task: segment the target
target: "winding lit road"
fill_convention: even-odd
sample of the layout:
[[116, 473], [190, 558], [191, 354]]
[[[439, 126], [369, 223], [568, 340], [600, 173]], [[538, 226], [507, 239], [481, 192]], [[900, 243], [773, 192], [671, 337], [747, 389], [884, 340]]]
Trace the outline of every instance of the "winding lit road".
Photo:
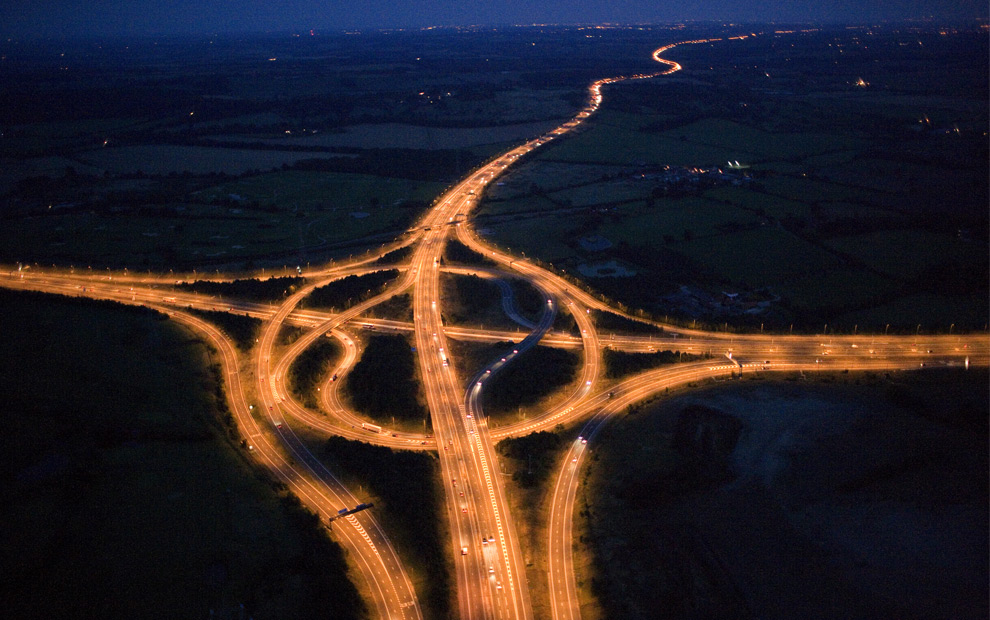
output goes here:
[[[55, 269], [4, 270], [1, 286], [106, 299], [158, 308], [211, 343], [220, 357], [230, 405], [251, 455], [325, 520], [361, 502], [308, 449], [296, 431], [348, 437], [396, 448], [438, 451], [450, 538], [447, 545], [455, 570], [458, 616], [466, 620], [532, 618], [531, 584], [502, 481], [493, 442], [563, 425], [584, 425], [563, 459], [553, 487], [547, 529], [549, 596], [554, 620], [581, 617], [571, 553], [573, 507], [582, 463], [601, 426], [631, 405], [666, 390], [752, 372], [893, 369], [990, 364], [990, 343], [986, 335], [944, 336], [788, 336], [768, 334], [731, 335], [664, 326], [656, 335], [611, 334], [601, 339], [590, 310], [611, 312], [642, 322], [552, 272], [496, 248], [477, 235], [469, 218], [486, 186], [527, 153], [580, 127], [601, 105], [603, 87], [623, 81], [653, 78], [679, 71], [682, 66], [660, 56], [676, 45], [720, 41], [708, 39], [662, 46], [651, 57], [666, 67], [658, 72], [606, 78], [589, 85], [587, 104], [568, 122], [497, 157], [476, 170], [439, 197], [417, 225], [396, 242], [343, 263], [306, 271], [307, 283], [276, 305], [202, 295], [174, 288], [176, 280], [195, 280], [195, 275], [161, 277]], [[346, 408], [337, 387], [359, 357], [362, 344], [353, 334], [353, 326], [413, 334], [433, 433], [368, 432], [360, 424], [375, 422]], [[497, 427], [489, 424], [480, 402], [486, 382], [536, 343], [579, 349], [583, 360], [577, 378], [554, 399], [555, 405], [524, 421]], [[372, 609], [381, 618], [421, 618], [423, 614], [414, 589], [397, 553], [369, 510], [334, 521], [333, 535], [345, 548]], [[440, 277], [442, 272], [471, 273], [501, 281], [505, 313], [522, 327], [516, 331], [443, 325]], [[320, 411], [309, 410], [285, 387], [290, 366], [305, 349], [324, 336], [337, 339], [344, 353], [320, 386]], [[399, 268], [401, 276], [379, 294], [337, 313], [298, 307], [313, 289], [346, 276], [364, 274], [385, 268]], [[601, 351], [605, 346], [628, 351], [676, 350], [710, 358], [643, 372], [617, 382], [602, 379]], [[222, 332], [187, 309], [221, 310], [261, 318], [265, 326], [247, 361]], [[511, 341], [516, 344], [468, 379], [458, 377], [447, 340]], [[515, 312], [506, 279], [523, 278], [548, 299], [540, 320], [535, 325]], [[412, 289], [413, 323], [362, 317], [370, 308]], [[495, 268], [440, 265], [449, 235], [496, 263]], [[372, 264], [383, 254], [408, 245], [413, 251], [407, 263], [387, 266]], [[555, 315], [569, 312], [580, 331], [578, 336], [551, 332]], [[278, 335], [289, 324], [305, 330], [291, 345], [279, 346]]]

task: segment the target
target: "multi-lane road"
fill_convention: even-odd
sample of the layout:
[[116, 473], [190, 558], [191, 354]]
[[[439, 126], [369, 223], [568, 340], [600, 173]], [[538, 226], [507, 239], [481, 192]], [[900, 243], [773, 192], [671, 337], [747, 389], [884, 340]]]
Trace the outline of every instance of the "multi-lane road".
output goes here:
[[[307, 271], [308, 283], [277, 305], [225, 299], [174, 289], [175, 277], [7, 268], [1, 286], [107, 299], [159, 308], [209, 341], [220, 354], [231, 408], [251, 454], [325, 520], [362, 502], [308, 450], [296, 434], [299, 428], [413, 450], [435, 450], [439, 456], [450, 540], [447, 545], [456, 573], [457, 612], [460, 618], [532, 618], [531, 585], [501, 478], [493, 442], [561, 425], [584, 425], [563, 459], [553, 489], [546, 532], [549, 572], [546, 585], [554, 618], [580, 618], [571, 554], [572, 518], [580, 466], [601, 425], [630, 405], [670, 388], [748, 372], [919, 368], [944, 365], [989, 365], [990, 343], [986, 335], [912, 336], [806, 336], [714, 333], [668, 327], [656, 335], [599, 334], [589, 310], [616, 312], [637, 321], [546, 269], [489, 245], [474, 232], [470, 216], [484, 188], [522, 156], [582, 125], [601, 105], [603, 87], [625, 80], [653, 78], [680, 70], [680, 64], [660, 57], [672, 44], [656, 49], [652, 58], [666, 67], [660, 72], [602, 79], [589, 86], [587, 104], [570, 121], [491, 160], [445, 192], [415, 227], [399, 241], [351, 261]], [[378, 424], [348, 409], [337, 393], [341, 380], [359, 357], [362, 343], [348, 328], [353, 325], [413, 334], [433, 433], [369, 432], [361, 424]], [[480, 403], [486, 382], [536, 343], [579, 349], [583, 360], [576, 380], [546, 410], [526, 420], [498, 427], [489, 424]], [[420, 618], [424, 614], [399, 555], [369, 510], [334, 521], [333, 535], [347, 548], [361, 588], [378, 618]], [[515, 312], [509, 287], [500, 283], [506, 314], [521, 326], [515, 331], [443, 325], [440, 279], [442, 271], [526, 280], [548, 299], [541, 318], [534, 325]], [[414, 250], [409, 261], [395, 266], [403, 275], [382, 293], [338, 313], [299, 308], [300, 303], [315, 287], [349, 275], [360, 275], [384, 268], [371, 263], [381, 254], [410, 244]], [[320, 387], [321, 412], [308, 411], [285, 386], [291, 362], [317, 339], [329, 336], [339, 340], [345, 353]], [[606, 346], [629, 351], [673, 350], [708, 355], [708, 359], [642, 372], [620, 382], [602, 380], [601, 350]], [[264, 320], [264, 329], [246, 361], [223, 333], [187, 309], [211, 309], [250, 315]], [[511, 341], [515, 344], [472, 377], [460, 377], [452, 363], [448, 339]], [[441, 265], [445, 243], [452, 233], [464, 244], [494, 261], [497, 268], [466, 268]], [[412, 288], [413, 323], [362, 318], [368, 309]], [[551, 332], [554, 317], [561, 311], [572, 315], [580, 335]], [[287, 347], [278, 345], [278, 334], [287, 323], [304, 328], [304, 334]]]

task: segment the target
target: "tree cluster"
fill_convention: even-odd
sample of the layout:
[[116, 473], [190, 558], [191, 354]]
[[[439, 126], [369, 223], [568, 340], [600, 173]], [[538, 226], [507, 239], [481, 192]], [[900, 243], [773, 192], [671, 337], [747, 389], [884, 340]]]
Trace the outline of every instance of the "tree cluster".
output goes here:
[[412, 254], [412, 245], [407, 245], [387, 253], [379, 257], [375, 262], [377, 264], [382, 264], [401, 263]]
[[361, 620], [369, 617], [368, 610], [352, 580], [339, 578], [347, 575], [349, 571], [342, 547], [330, 538], [317, 515], [303, 505], [295, 495], [287, 494], [281, 498], [281, 506], [300, 535], [300, 553], [291, 557], [285, 557], [275, 566], [271, 566], [271, 583], [257, 583], [258, 590], [266, 593], [273, 583], [288, 579], [302, 581], [307, 595], [304, 601], [299, 601], [301, 611], [307, 617], [330, 617], [345, 620]]
[[419, 400], [419, 387], [414, 378], [415, 362], [410, 346], [404, 337], [396, 335], [381, 335], [371, 337], [359, 361], [347, 376], [343, 387], [355, 408], [364, 413], [382, 420], [391, 416], [404, 420], [418, 420], [424, 418], [427, 412]]
[[650, 353], [631, 353], [605, 348], [602, 358], [605, 368], [605, 378], [616, 378], [665, 365], [698, 360], [708, 358], [707, 354], [692, 354], [675, 351], [667, 350]]
[[520, 407], [534, 404], [557, 389], [572, 381], [579, 364], [579, 356], [571, 351], [549, 347], [537, 346], [517, 356], [487, 382], [483, 394], [484, 409], [490, 413], [508, 412]]
[[595, 310], [593, 314], [596, 327], [602, 331], [617, 331], [622, 332], [645, 333], [662, 334], [663, 330], [661, 327], [648, 323], [633, 320], [611, 312], [604, 312]]
[[260, 329], [262, 321], [257, 318], [251, 317], [246, 314], [242, 315], [229, 312], [210, 310], [204, 310], [189, 308], [186, 312], [199, 316], [216, 325], [228, 336], [232, 339], [237, 347], [243, 351], [247, 351], [254, 345]]
[[366, 315], [378, 318], [410, 322], [413, 320], [412, 301], [410, 294], [404, 292], [403, 294], [394, 296], [368, 310]]
[[316, 404], [314, 389], [319, 381], [329, 372], [332, 360], [339, 355], [339, 348], [333, 340], [322, 337], [304, 350], [293, 362], [288, 370], [291, 389], [307, 406], [315, 408]]
[[324, 445], [324, 455], [334, 468], [345, 471], [364, 481], [382, 503], [375, 503], [373, 510], [385, 516], [383, 520], [393, 527], [397, 537], [411, 553], [415, 563], [421, 563], [428, 576], [424, 605], [434, 611], [427, 617], [444, 618], [449, 617], [450, 580], [443, 552], [445, 546], [441, 539], [438, 525], [442, 520], [441, 499], [435, 481], [440, 471], [434, 456], [421, 453], [394, 450], [386, 447], [376, 446], [332, 436]]
[[517, 461], [516, 471], [512, 474], [513, 480], [519, 483], [523, 488], [534, 488], [546, 480], [552, 472], [564, 442], [560, 435], [554, 432], [540, 431], [522, 437], [505, 439], [498, 443], [497, 448], [499, 454]]
[[345, 308], [355, 303], [359, 303], [382, 291], [389, 283], [400, 275], [396, 269], [375, 272], [360, 276], [353, 275], [331, 282], [324, 286], [314, 289], [304, 302], [307, 307], [331, 308]]
[[513, 296], [517, 307], [522, 314], [531, 320], [537, 321], [546, 307], [546, 301], [541, 293], [523, 280], [517, 279], [510, 279], [509, 282], [513, 292]]
[[556, 316], [552, 328], [553, 331], [567, 333], [573, 336], [580, 336], [580, 330], [575, 319], [571, 313], [566, 311], [559, 311]]
[[464, 323], [483, 315], [496, 306], [500, 297], [499, 292], [495, 284], [488, 280], [474, 275], [460, 275], [452, 277], [453, 291], [453, 303], [449, 304], [450, 320], [455, 323]]
[[182, 282], [175, 285], [177, 289], [186, 290], [209, 295], [217, 295], [256, 301], [276, 301], [288, 296], [299, 286], [304, 283], [305, 279], [301, 277], [288, 276], [263, 279], [242, 279], [226, 282], [199, 280], [190, 283]]
[[450, 262], [484, 266], [495, 266], [498, 264], [491, 259], [469, 248], [456, 239], [449, 239], [445, 247], [444, 256]]

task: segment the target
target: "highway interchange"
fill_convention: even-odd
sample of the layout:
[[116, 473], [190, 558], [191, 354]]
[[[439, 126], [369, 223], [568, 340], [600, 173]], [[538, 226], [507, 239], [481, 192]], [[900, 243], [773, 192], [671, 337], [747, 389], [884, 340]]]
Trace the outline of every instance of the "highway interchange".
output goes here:
[[[500, 473], [495, 443], [502, 439], [563, 426], [578, 430], [553, 482], [546, 534], [549, 596], [553, 619], [581, 617], [571, 555], [572, 519], [581, 465], [602, 425], [631, 405], [669, 389], [753, 372], [915, 369], [927, 365], [986, 366], [990, 361], [990, 344], [986, 335], [816, 336], [714, 333], [666, 326], [658, 335], [598, 334], [589, 310], [614, 312], [636, 320], [552, 272], [488, 244], [473, 228], [469, 217], [485, 187], [521, 157], [581, 125], [601, 105], [603, 86], [625, 80], [653, 78], [680, 70], [680, 65], [659, 56], [674, 46], [711, 40], [666, 45], [655, 51], [652, 58], [666, 67], [660, 72], [602, 79], [590, 85], [587, 104], [573, 119], [554, 130], [498, 156], [446, 191], [413, 229], [398, 242], [342, 263], [306, 271], [307, 283], [276, 306], [209, 296], [171, 288], [176, 278], [57, 269], [5, 269], [2, 286], [113, 300], [159, 308], [212, 344], [222, 363], [228, 399], [239, 429], [253, 457], [326, 521], [362, 502], [308, 450], [296, 431], [346, 437], [396, 448], [436, 451], [440, 461], [449, 534], [448, 548], [455, 574], [458, 616], [466, 620], [532, 618], [531, 583]], [[376, 422], [348, 409], [337, 389], [360, 355], [362, 342], [353, 331], [362, 327], [413, 335], [433, 432], [368, 432], [360, 424]], [[583, 357], [577, 379], [545, 410], [525, 420], [499, 426], [490, 426], [481, 406], [481, 394], [490, 378], [536, 343], [578, 349]], [[332, 534], [344, 547], [375, 617], [420, 619], [424, 614], [402, 560], [370, 509], [334, 520]], [[521, 326], [516, 331], [444, 325], [441, 272], [476, 274], [499, 281], [506, 313]], [[412, 257], [397, 266], [402, 275], [381, 293], [338, 313], [299, 308], [299, 303], [315, 288], [344, 277], [379, 271], [378, 256], [409, 245]], [[290, 365], [308, 346], [326, 335], [340, 341], [344, 354], [320, 385], [319, 401], [323, 414], [304, 407], [285, 386]], [[711, 358], [642, 372], [617, 382], [603, 380], [601, 351], [606, 346], [625, 351], [674, 350], [710, 354]], [[226, 310], [263, 319], [263, 330], [248, 360], [221, 331], [186, 309]], [[492, 342], [512, 340], [513, 346], [471, 377], [462, 377], [450, 359], [450, 339]], [[518, 315], [505, 280], [524, 279], [548, 299], [541, 318], [534, 324]], [[493, 268], [442, 265], [441, 256], [450, 235], [498, 265]], [[364, 317], [368, 310], [398, 294], [412, 291], [413, 323]], [[552, 332], [553, 319], [561, 311], [573, 316], [580, 335]], [[287, 324], [303, 328], [304, 334], [287, 347], [278, 345], [278, 334]]]

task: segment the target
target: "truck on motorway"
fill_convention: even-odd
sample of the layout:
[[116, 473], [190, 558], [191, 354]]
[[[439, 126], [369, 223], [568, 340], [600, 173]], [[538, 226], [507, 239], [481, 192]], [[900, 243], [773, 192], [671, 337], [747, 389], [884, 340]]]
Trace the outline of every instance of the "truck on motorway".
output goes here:
[[381, 427], [377, 425], [369, 423], [362, 423], [361, 427], [365, 430], [375, 433], [381, 433]]
[[444, 348], [440, 348], [439, 353], [442, 363], [445, 367], [449, 365], [448, 359], [443, 349]]

